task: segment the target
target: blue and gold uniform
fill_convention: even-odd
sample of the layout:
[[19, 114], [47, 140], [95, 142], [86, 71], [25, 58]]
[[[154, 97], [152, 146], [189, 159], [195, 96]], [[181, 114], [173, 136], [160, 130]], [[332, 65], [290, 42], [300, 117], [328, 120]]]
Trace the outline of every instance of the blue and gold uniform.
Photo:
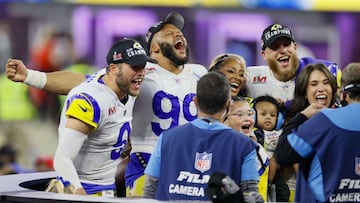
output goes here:
[[141, 196], [143, 192], [144, 180], [144, 171], [150, 156], [154, 149], [159, 136], [164, 131], [193, 120], [197, 117], [197, 113], [193, 98], [195, 95], [197, 82], [201, 76], [207, 73], [206, 68], [198, 64], [185, 64], [181, 73], [177, 74], [172, 73], [156, 64], [147, 63], [145, 70], [145, 76], [140, 93], [135, 103], [134, 109], [133, 130], [131, 137], [132, 150], [129, 163], [126, 170], [126, 176], [127, 196]]
[[127, 101], [122, 104], [115, 92], [103, 83], [102, 77], [105, 73], [102, 71], [90, 77], [84, 82], [69, 92], [63, 110], [59, 127], [59, 136], [63, 136], [63, 132], [65, 128], [66, 121], [68, 117], [73, 117], [85, 123], [94, 128], [87, 137], [74, 161], [74, 164], [79, 176], [82, 185], [88, 194], [94, 194], [100, 191], [115, 189], [115, 178], [116, 168], [120, 160], [120, 155], [127, 141], [131, 131], [132, 110], [134, 105], [135, 97], [128, 96]]

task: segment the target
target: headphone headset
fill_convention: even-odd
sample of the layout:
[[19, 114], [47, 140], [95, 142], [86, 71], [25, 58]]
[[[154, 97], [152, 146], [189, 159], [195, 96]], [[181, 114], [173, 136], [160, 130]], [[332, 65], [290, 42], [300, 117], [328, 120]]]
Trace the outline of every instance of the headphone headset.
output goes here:
[[[352, 96], [357, 94], [355, 93], [360, 93], [360, 83], [356, 82], [355, 82], [344, 86], [342, 90], [341, 91], [341, 95], [342, 93], [344, 98], [345, 98], [345, 95], [348, 94], [350, 95], [348, 96]], [[341, 100], [340, 102], [340, 106], [343, 107], [349, 104], [348, 103], [345, 99]]]
[[360, 92], [360, 83], [358, 83], [354, 82], [356, 83], [351, 83], [347, 85], [346, 84], [342, 90], [344, 93], [351, 92]]
[[276, 122], [273, 130], [278, 130], [282, 128], [284, 124], [285, 121], [284, 116], [282, 112], [280, 112], [280, 108], [279, 105], [276, 100], [272, 97], [268, 95], [264, 95], [266, 96], [260, 96], [256, 98], [251, 101], [250, 105], [253, 109], [255, 112], [254, 121], [255, 119], [255, 126], [257, 126], [257, 111], [255, 107], [258, 102], [269, 102], [273, 104], [277, 107], [278, 112]]

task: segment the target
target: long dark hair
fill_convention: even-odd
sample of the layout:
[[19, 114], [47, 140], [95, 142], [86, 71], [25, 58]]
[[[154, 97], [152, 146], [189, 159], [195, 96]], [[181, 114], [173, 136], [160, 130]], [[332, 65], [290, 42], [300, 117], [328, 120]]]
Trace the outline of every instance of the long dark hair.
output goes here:
[[303, 110], [310, 105], [306, 97], [307, 90], [307, 86], [309, 82], [309, 77], [312, 72], [316, 70], [317, 70], [325, 74], [328, 79], [332, 89], [332, 98], [331, 105], [335, 103], [337, 91], [337, 84], [335, 76], [330, 72], [324, 64], [310, 64], [303, 68], [303, 69], [297, 77], [296, 80], [294, 95], [294, 98], [291, 104], [286, 113], [286, 119], [287, 121]]

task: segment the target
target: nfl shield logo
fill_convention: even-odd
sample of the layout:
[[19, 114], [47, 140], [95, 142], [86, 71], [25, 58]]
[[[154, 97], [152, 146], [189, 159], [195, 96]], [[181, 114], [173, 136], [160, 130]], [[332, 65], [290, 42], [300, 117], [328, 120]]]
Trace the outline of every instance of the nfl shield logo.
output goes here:
[[211, 168], [212, 157], [212, 153], [209, 153], [209, 154], [205, 152], [201, 153], [196, 152], [195, 162], [194, 164], [194, 168], [198, 170], [203, 173]]
[[360, 157], [355, 157], [355, 171], [356, 175], [359, 175], [360, 177]]

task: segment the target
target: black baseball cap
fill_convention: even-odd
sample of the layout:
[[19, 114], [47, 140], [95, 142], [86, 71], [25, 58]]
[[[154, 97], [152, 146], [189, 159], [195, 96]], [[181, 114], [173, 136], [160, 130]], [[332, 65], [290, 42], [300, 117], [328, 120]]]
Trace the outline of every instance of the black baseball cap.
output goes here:
[[290, 39], [295, 42], [295, 40], [292, 31], [287, 27], [283, 25], [277, 24], [273, 24], [264, 29], [261, 39], [262, 41], [262, 50], [265, 50], [265, 48], [270, 46], [274, 41], [280, 37], [286, 37]]
[[178, 28], [179, 30], [183, 30], [185, 23], [184, 17], [179, 13], [174, 11], [172, 11], [167, 14], [164, 19], [158, 22], [153, 25], [148, 29], [148, 33], [146, 37], [146, 41], [147, 41], [149, 48], [154, 34], [155, 34], [160, 31], [163, 26], [168, 23], [172, 24]]
[[146, 52], [139, 42], [133, 39], [127, 38], [123, 38], [113, 44], [108, 52], [106, 59], [108, 65], [112, 63], [115, 64], [122, 63], [126, 63], [132, 66], [138, 66], [142, 64], [144, 64], [148, 61], [153, 63], [157, 63], [157, 61], [147, 56]]

